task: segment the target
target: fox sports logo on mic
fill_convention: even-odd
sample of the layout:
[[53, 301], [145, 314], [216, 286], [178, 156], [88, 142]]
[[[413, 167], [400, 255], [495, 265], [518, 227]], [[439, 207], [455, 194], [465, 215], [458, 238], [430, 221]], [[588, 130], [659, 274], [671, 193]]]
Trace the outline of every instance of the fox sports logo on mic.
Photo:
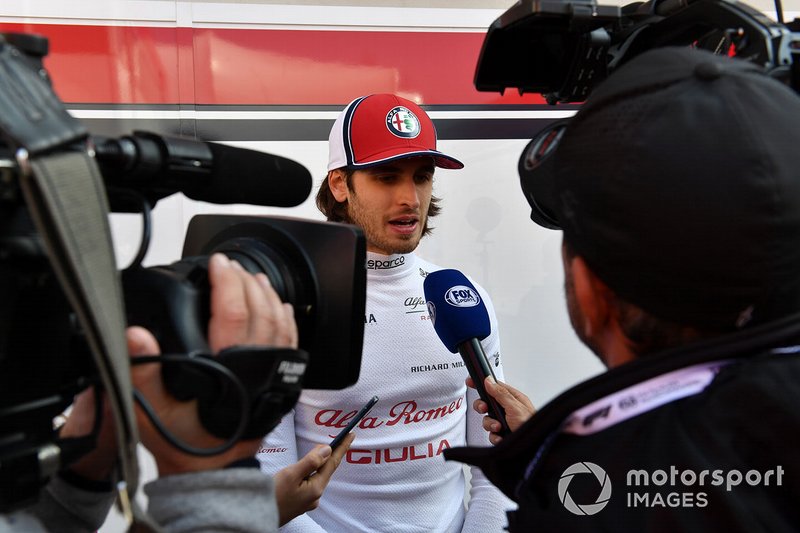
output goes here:
[[445, 294], [445, 301], [449, 304], [456, 307], [473, 307], [479, 305], [480, 301], [480, 297], [477, 292], [473, 288], [461, 285], [457, 285], [447, 290]]

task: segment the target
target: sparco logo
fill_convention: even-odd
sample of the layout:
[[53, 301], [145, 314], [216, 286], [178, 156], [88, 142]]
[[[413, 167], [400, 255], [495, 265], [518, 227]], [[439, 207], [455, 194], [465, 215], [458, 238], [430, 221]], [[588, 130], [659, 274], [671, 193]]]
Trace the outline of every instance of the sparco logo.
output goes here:
[[405, 256], [401, 256], [396, 258], [385, 260], [380, 260], [370, 259], [366, 261], [366, 269], [388, 269], [395, 268], [404, 264], [405, 262]]
[[447, 290], [445, 294], [445, 301], [449, 304], [458, 307], [470, 307], [477, 306], [480, 302], [480, 298], [477, 292], [471, 288], [463, 285], [458, 285]]
[[[599, 466], [590, 462], [580, 462], [572, 465], [563, 472], [558, 484], [558, 491], [559, 499], [567, 510], [577, 515], [593, 515], [601, 511], [607, 504], [611, 496], [611, 483], [605, 471]], [[568, 492], [568, 488], [574, 476], [580, 474], [593, 474], [597, 480], [601, 487], [600, 493], [594, 503], [584, 504], [576, 504]]]

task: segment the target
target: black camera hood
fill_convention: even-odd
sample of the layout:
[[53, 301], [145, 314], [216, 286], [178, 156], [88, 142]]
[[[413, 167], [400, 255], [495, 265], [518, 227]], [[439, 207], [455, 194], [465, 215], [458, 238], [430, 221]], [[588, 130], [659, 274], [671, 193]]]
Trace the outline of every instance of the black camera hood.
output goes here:
[[736, 56], [754, 62], [800, 91], [800, 33], [745, 4], [723, 0], [650, 1], [630, 4], [622, 7], [597, 5], [594, 0], [562, 1], [520, 0], [490, 25], [481, 50], [474, 80], [475, 87], [480, 91], [503, 92], [508, 88], [516, 88], [521, 93], [540, 93], [551, 103], [584, 101], [593, 88], [624, 63], [646, 50], [663, 46], [693, 46]]

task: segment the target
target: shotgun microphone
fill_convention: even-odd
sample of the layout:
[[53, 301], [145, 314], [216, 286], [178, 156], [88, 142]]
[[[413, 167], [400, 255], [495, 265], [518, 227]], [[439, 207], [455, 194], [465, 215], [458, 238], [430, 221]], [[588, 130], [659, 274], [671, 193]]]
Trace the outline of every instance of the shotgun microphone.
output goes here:
[[[312, 189], [311, 173], [301, 164], [293, 160], [255, 150], [240, 148], [219, 143], [201, 141], [179, 137], [164, 136], [137, 130], [133, 135], [117, 138], [94, 136], [92, 140], [97, 160], [105, 182], [112, 187], [128, 187], [140, 190], [153, 205], [160, 199], [179, 191], [189, 198], [219, 204], [244, 204], [281, 207], [295, 207], [307, 199]], [[111, 211], [125, 212], [126, 208], [112, 205]]]

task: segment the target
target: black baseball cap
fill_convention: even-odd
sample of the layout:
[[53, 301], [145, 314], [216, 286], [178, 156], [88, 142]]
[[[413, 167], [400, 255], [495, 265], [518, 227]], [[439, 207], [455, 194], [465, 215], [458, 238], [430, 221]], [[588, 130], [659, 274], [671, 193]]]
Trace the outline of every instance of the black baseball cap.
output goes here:
[[[594, 90], [579, 112], [564, 126], [557, 147], [539, 151], [543, 161], [519, 166], [523, 189], [547, 215], [540, 225], [564, 229], [564, 239], [617, 295], [662, 319], [702, 328], [728, 330], [765, 322], [800, 311], [800, 96], [750, 62], [685, 47], [666, 47], [644, 52], [619, 69]], [[554, 181], [548, 185], [535, 184], [542, 175]]]

